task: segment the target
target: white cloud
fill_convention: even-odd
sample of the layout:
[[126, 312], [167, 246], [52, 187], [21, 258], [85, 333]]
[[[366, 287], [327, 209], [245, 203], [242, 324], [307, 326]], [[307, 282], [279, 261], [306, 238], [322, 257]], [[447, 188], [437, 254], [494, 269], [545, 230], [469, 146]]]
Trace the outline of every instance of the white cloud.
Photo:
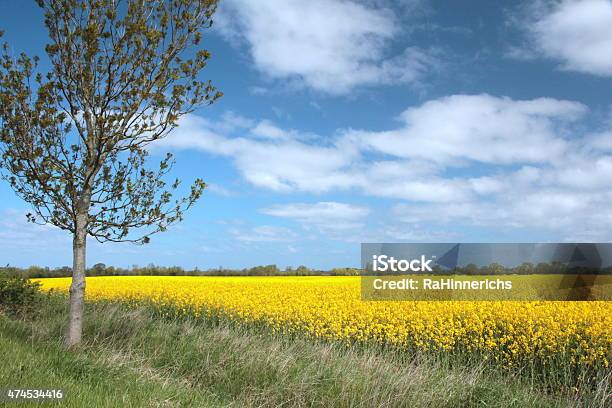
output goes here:
[[[584, 124], [581, 120], [588, 110], [581, 103], [545, 98], [518, 100], [488, 95], [455, 95], [430, 101], [405, 110], [396, 129], [383, 131], [339, 130], [326, 138], [289, 129], [281, 129], [272, 122], [245, 120], [250, 126], [236, 127], [233, 132], [223, 133], [220, 126], [193, 115], [187, 117], [162, 145], [171, 148], [194, 148], [230, 158], [245, 180], [258, 187], [282, 193], [306, 193], [323, 194], [341, 191], [398, 200], [397, 218], [406, 224], [415, 224], [407, 231], [423, 231], [422, 222], [442, 223], [436, 230], [447, 231], [443, 223], [490, 227], [537, 228], [560, 231], [567, 237], [580, 235], [588, 229], [590, 236], [612, 230], [612, 214], [609, 208], [612, 161], [608, 141], [609, 132], [581, 135], [578, 131]], [[371, 214], [347, 204], [321, 200], [318, 204], [294, 204], [265, 208], [263, 212], [269, 215], [294, 219], [301, 224], [329, 233], [344, 230], [363, 231], [364, 222]]]
[[573, 189], [576, 191], [596, 191], [612, 187], [612, 156], [587, 156], [582, 154], [571, 158], [569, 158], [558, 166], [552, 169], [547, 169], [541, 177], [553, 185], [557, 185]]
[[252, 129], [252, 133], [257, 136], [264, 138], [277, 139], [282, 139], [287, 138], [288, 135], [286, 131], [276, 126], [269, 121], [265, 120], [259, 123], [256, 127]]
[[420, 158], [447, 164], [462, 160], [499, 164], [508, 164], [520, 162], [546, 162], [557, 159], [567, 150], [567, 142], [560, 138], [560, 125], [565, 125], [576, 119], [586, 111], [586, 107], [580, 103], [548, 98], [541, 98], [522, 101], [482, 94], [480, 95], [455, 95], [427, 102], [423, 105], [406, 110], [400, 117], [405, 126], [398, 129], [385, 132], [372, 132], [356, 131], [350, 132], [350, 136], [359, 140], [364, 146], [389, 155], [406, 158]]
[[60, 229], [49, 224], [45, 225], [39, 225], [27, 221], [26, 214], [29, 211], [6, 208], [0, 212], [0, 245], [4, 248], [13, 248], [16, 250], [31, 250], [38, 251], [42, 249], [47, 250], [53, 250], [71, 248], [71, 240], [69, 232]]
[[[490, 177], [487, 182], [495, 186], [493, 193], [461, 202], [445, 203], [404, 203], [394, 206], [393, 211], [398, 220], [411, 224], [424, 222], [439, 226], [462, 225], [489, 227], [497, 229], [515, 228], [528, 229], [543, 229], [561, 234], [567, 239], [580, 239], [585, 231], [590, 231], [593, 239], [609, 240], [612, 226], [612, 210], [607, 203], [612, 199], [609, 181], [612, 177], [612, 168], [609, 164], [612, 157], [600, 157], [592, 162], [587, 160], [569, 163], [567, 168], [563, 163], [541, 168], [525, 167], [513, 172]], [[592, 231], [599, 231], [597, 236]]]
[[408, 241], [415, 242], [451, 242], [458, 241], [462, 238], [458, 233], [439, 230], [433, 230], [430, 228], [416, 227], [412, 225], [408, 226], [400, 226], [396, 225], [382, 230], [382, 235], [373, 239], [367, 239], [368, 242]]
[[215, 183], [207, 183], [206, 191], [209, 191], [222, 196], [229, 197], [236, 195], [236, 193], [227, 188]]
[[488, 176], [484, 176], [482, 177], [473, 178], [468, 180], [471, 186], [475, 193], [482, 195], [486, 195], [499, 193], [503, 191], [505, 187], [502, 182], [494, 177]]
[[418, 202], [449, 202], [464, 201], [473, 195], [468, 184], [465, 180], [457, 178], [443, 178], [437, 175], [421, 176], [415, 175], [411, 178], [409, 169], [405, 169], [389, 178], [377, 178], [375, 174], [366, 172], [360, 176], [363, 177], [364, 190], [370, 195], [407, 200]]
[[363, 226], [365, 218], [369, 214], [370, 210], [366, 207], [343, 203], [335, 202], [319, 202], [314, 204], [296, 203], [272, 206], [261, 210], [262, 213], [278, 217], [290, 218], [296, 220], [306, 227], [315, 227], [324, 231], [344, 231], [359, 228]]
[[367, 4], [346, 0], [313, 0], [309, 1], [293, 0], [227, 0], [222, 3], [216, 17], [216, 28], [234, 44], [246, 43], [256, 68], [270, 78], [293, 81], [319, 91], [335, 94], [347, 93], [356, 86], [397, 83], [416, 83], [438, 62], [430, 53], [415, 47], [409, 47], [400, 55], [389, 57], [385, 52], [393, 39], [401, 30], [392, 10], [380, 4]]
[[603, 76], [612, 76], [612, 3], [608, 0], [564, 0], [562, 1], [539, 1], [527, 9], [528, 18], [522, 23], [523, 27], [529, 34], [530, 39], [535, 45], [538, 52], [545, 56], [559, 61], [563, 69]]
[[[346, 188], [354, 183], [348, 174], [343, 174], [340, 170], [350, 165], [352, 161], [358, 157], [358, 152], [354, 149], [341, 149], [334, 145], [326, 146], [305, 142], [293, 131], [279, 131], [288, 137], [263, 138], [259, 135], [253, 135], [254, 128], [261, 134], [261, 124], [240, 132], [242, 136], [231, 137], [216, 131], [215, 127], [209, 121], [193, 115], [188, 115], [182, 120], [178, 129], [170, 136], [157, 144], [157, 147], [193, 148], [232, 158], [235, 164], [247, 181], [256, 186], [281, 192], [296, 191], [322, 192], [337, 188]], [[310, 139], [308, 134], [303, 139]], [[267, 124], [269, 132], [271, 125]]]
[[229, 231], [237, 240], [248, 243], [271, 242], [287, 242], [294, 241], [297, 237], [294, 231], [288, 228], [266, 225], [262, 225], [247, 229], [230, 228]]
[[490, 164], [548, 163], [556, 161], [568, 154], [569, 142], [561, 136], [570, 123], [586, 111], [584, 106], [575, 102], [543, 98], [521, 101], [484, 95], [456, 95], [431, 101], [405, 111], [401, 116], [402, 126], [394, 130], [378, 132], [355, 130], [341, 131], [326, 140], [293, 130], [280, 129], [270, 121], [256, 121], [240, 118], [240, 126], [217, 124], [193, 115], [185, 116], [176, 131], [157, 145], [174, 148], [194, 148], [229, 157], [247, 181], [256, 186], [282, 192], [298, 191], [320, 193], [336, 190], [358, 189], [369, 195], [398, 198], [409, 200], [438, 202], [464, 200], [493, 188], [490, 181], [443, 177], [439, 174], [447, 168], [465, 167], [475, 162]]
[[612, 152], [612, 131], [607, 131], [609, 132], [604, 132], [595, 134], [591, 136], [591, 146], [595, 149], [603, 151]]

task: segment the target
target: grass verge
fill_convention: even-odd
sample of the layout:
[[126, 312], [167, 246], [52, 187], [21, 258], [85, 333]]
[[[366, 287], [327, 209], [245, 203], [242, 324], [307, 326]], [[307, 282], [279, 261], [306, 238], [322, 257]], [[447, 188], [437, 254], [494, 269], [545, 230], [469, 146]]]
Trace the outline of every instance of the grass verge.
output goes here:
[[[87, 308], [84, 345], [77, 350], [67, 351], [62, 347], [61, 337], [66, 319], [66, 299], [61, 296], [50, 296], [36, 316], [26, 320], [16, 320], [0, 317], [0, 388], [64, 388], [67, 398], [57, 406], [70, 407], [193, 407], [293, 407], [297, 406], [358, 407], [605, 407], [608, 390], [603, 389], [576, 399], [566, 395], [545, 393], [534, 384], [476, 363], [460, 364], [455, 361], [412, 357], [375, 348], [357, 347], [273, 334], [261, 328], [250, 328], [221, 321], [210, 322], [186, 318], [162, 319], [146, 307], [135, 309], [112, 303], [89, 303]], [[13, 401], [9, 406], [24, 406]]]

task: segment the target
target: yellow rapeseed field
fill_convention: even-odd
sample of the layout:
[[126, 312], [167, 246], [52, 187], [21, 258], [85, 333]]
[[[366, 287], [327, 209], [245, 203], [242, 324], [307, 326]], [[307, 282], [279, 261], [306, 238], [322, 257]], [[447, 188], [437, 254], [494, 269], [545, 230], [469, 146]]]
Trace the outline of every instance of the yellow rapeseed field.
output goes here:
[[[360, 300], [360, 277], [166, 277], [141, 276], [137, 277], [93, 277], [87, 279], [87, 298], [91, 300], [120, 300], [128, 302], [153, 302], [168, 313], [191, 314], [198, 316], [220, 316], [245, 322], [264, 323], [275, 331], [286, 332], [300, 331], [319, 337], [351, 342], [356, 341], [376, 341], [416, 350], [476, 353], [507, 366], [536, 361], [545, 365], [563, 361], [575, 366], [608, 368], [612, 352], [612, 303], [604, 301], [579, 302], [457, 301], [385, 301], [367, 302]], [[39, 279], [45, 289], [68, 290], [70, 278]]]

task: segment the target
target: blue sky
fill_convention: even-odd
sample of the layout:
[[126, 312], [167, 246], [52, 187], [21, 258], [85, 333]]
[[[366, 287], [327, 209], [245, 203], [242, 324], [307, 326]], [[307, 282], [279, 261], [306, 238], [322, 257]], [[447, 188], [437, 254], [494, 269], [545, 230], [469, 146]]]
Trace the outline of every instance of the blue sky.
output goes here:
[[[203, 44], [214, 56], [201, 78], [210, 79], [226, 94], [218, 103], [185, 117], [176, 131], [152, 148], [153, 159], [170, 150], [178, 157], [175, 174], [186, 182], [201, 176], [211, 186], [183, 223], [155, 237], [148, 246], [90, 243], [88, 265], [100, 262], [121, 266], [154, 264], [190, 267], [241, 267], [273, 263], [281, 267], [303, 265], [320, 268], [359, 265], [359, 242], [603, 242], [612, 241], [612, 65], [612, 4], [609, 0], [504, 2], [479, 1], [383, 0], [225, 0], [216, 16], [214, 29], [205, 35]], [[0, 263], [15, 265], [70, 265], [71, 259], [70, 237], [52, 227], [41, 227], [25, 223], [27, 208], [3, 182], [0, 186]], [[46, 34], [39, 9], [32, 3], [0, 0], [0, 26], [14, 51], [44, 56]]]

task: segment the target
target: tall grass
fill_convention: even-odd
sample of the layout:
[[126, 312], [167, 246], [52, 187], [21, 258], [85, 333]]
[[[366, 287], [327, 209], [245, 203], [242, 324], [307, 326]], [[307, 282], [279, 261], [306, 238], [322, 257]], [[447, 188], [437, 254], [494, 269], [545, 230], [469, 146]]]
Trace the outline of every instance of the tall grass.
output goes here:
[[372, 347], [315, 341], [299, 335], [287, 336], [272, 333], [264, 328], [235, 324], [222, 319], [194, 319], [187, 317], [160, 317], [159, 310], [102, 302], [88, 304], [85, 329], [85, 345], [75, 352], [65, 352], [61, 345], [66, 311], [65, 297], [50, 296], [38, 315], [28, 320], [14, 320], [0, 317], [0, 357], [4, 363], [0, 367], [0, 384], [13, 387], [39, 386], [65, 388], [68, 397], [61, 407], [174, 406], [292, 407], [297, 406], [352, 407], [605, 407], [608, 388], [589, 393], [545, 393], [536, 382], [525, 381], [523, 377], [500, 372], [476, 361], [462, 362], [450, 359], [436, 359]]

